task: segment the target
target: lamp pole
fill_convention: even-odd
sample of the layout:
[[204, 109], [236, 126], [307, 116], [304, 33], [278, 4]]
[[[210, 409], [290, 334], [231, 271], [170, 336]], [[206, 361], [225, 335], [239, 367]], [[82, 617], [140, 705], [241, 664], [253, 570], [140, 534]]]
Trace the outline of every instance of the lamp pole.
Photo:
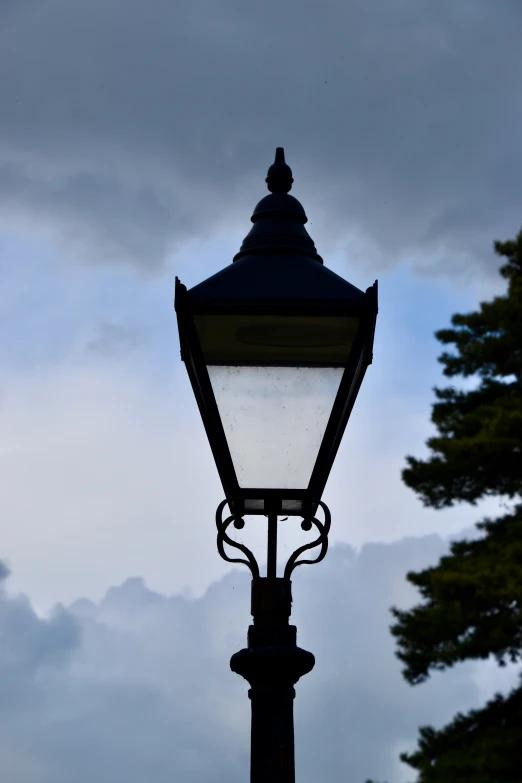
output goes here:
[[248, 694], [251, 701], [251, 783], [295, 783], [293, 704], [295, 693], [294, 686], [301, 676], [311, 671], [315, 662], [313, 654], [300, 648], [296, 645], [296, 626], [288, 624], [291, 611], [291, 580], [274, 577], [259, 578], [252, 580], [251, 607], [253, 622], [248, 631], [248, 647], [233, 655], [230, 663], [232, 671], [243, 676], [251, 684]]
[[295, 783], [294, 747], [294, 709], [295, 685], [299, 678], [311, 671], [315, 662], [314, 656], [296, 645], [296, 627], [288, 623], [292, 600], [290, 580], [273, 577], [252, 579], [252, 614], [255, 621], [248, 630], [248, 647], [234, 654], [230, 661], [230, 669], [248, 680], [250, 687], [248, 693], [252, 709], [250, 772], [250, 783]]
[[292, 600], [290, 579], [276, 577], [277, 537], [277, 514], [268, 514], [268, 537], [267, 578], [257, 577], [252, 580], [251, 593], [251, 611], [253, 622], [248, 631], [248, 646], [232, 656], [230, 664], [232, 670], [246, 679], [250, 685], [248, 694], [251, 701], [251, 783], [295, 783], [293, 703], [295, 692], [294, 686], [300, 677], [312, 670], [315, 660], [312, 654], [298, 647], [296, 643], [296, 627], [289, 624]]
[[[371, 364], [377, 309], [377, 280], [365, 293], [326, 267], [305, 227], [307, 220], [302, 204], [289, 193], [294, 179], [281, 148], [277, 148], [274, 163], [269, 167], [266, 181], [269, 193], [256, 204], [251, 220], [253, 225], [231, 264], [189, 290], [176, 278], [175, 308], [177, 315], [181, 352], [226, 495], [216, 511], [217, 551], [227, 562], [246, 564], [252, 573], [251, 610], [253, 621], [248, 630], [247, 647], [232, 655], [230, 669], [248, 680], [251, 705], [251, 783], [295, 783], [293, 705], [296, 682], [315, 666], [313, 654], [297, 646], [295, 626], [289, 623], [292, 601], [291, 573], [297, 566], [319, 562], [327, 555], [330, 512], [321, 497], [367, 367]], [[226, 533], [231, 524], [238, 530], [245, 526], [244, 516], [262, 516], [267, 519], [267, 572], [263, 577], [252, 551]], [[288, 559], [282, 577], [276, 576], [278, 523], [281, 518], [302, 518], [301, 529], [318, 532], [316, 538], [299, 547]], [[320, 551], [311, 559], [302, 559], [303, 553], [315, 549]], [[233, 549], [241, 551], [243, 557], [230, 557]]]
[[[254, 623], [248, 628], [247, 647], [234, 654], [230, 662], [231, 670], [244, 677], [251, 686], [248, 693], [251, 703], [251, 752], [250, 783], [295, 783], [295, 769], [293, 703], [295, 696], [295, 683], [314, 668], [315, 660], [313, 654], [297, 646], [295, 625], [289, 623], [292, 602], [291, 581], [290, 577], [295, 567], [305, 563], [316, 563], [323, 559], [327, 553], [330, 524], [330, 513], [326, 504], [320, 501], [317, 505], [321, 507], [325, 518], [323, 523], [315, 517], [305, 518], [300, 525], [307, 532], [315, 526], [319, 534], [317, 538], [297, 549], [288, 560], [282, 577], [276, 577], [277, 539], [277, 514], [268, 514], [267, 553], [267, 577], [261, 577], [255, 556], [244, 546], [230, 539], [226, 532], [231, 523], [240, 530], [244, 525], [243, 519], [233, 513], [223, 521], [222, 514], [227, 501], [223, 501], [218, 508], [216, 519], [218, 530], [218, 549], [223, 555], [225, 543], [240, 549], [246, 556], [247, 560], [233, 560], [227, 557], [232, 562], [242, 562], [248, 565], [253, 576], [251, 586], [251, 612]], [[301, 560], [302, 553], [320, 546], [319, 554], [312, 560]]]

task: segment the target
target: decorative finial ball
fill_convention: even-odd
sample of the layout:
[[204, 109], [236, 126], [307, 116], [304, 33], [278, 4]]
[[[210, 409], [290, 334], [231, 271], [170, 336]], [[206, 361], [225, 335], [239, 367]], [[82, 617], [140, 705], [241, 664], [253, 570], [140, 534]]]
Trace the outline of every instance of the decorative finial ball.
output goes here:
[[274, 163], [269, 167], [266, 179], [267, 187], [270, 192], [284, 194], [289, 192], [292, 186], [293, 180], [291, 168], [286, 164], [284, 154], [284, 148], [278, 147], [276, 150]]

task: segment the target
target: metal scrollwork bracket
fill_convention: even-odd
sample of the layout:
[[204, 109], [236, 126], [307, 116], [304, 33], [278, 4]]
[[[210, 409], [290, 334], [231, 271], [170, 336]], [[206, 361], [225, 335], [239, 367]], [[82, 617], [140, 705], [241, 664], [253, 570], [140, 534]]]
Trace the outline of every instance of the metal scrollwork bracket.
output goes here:
[[[223, 519], [223, 510], [229, 501], [225, 500], [220, 503], [216, 512], [217, 538], [217, 545], [218, 551], [221, 557], [228, 562], [244, 564], [250, 569], [253, 579], [259, 578], [259, 566], [252, 552], [243, 544], [234, 541], [227, 535], [227, 530], [232, 523], [237, 530], [242, 529], [245, 525], [244, 519], [240, 515], [232, 514]], [[245, 555], [246, 559], [240, 558], [232, 558], [227, 555], [224, 547], [225, 543], [230, 546], [239, 550]]]
[[[319, 562], [324, 559], [328, 549], [328, 536], [331, 525], [331, 514], [328, 508], [324, 502], [318, 501], [318, 506], [320, 506], [324, 514], [324, 522], [322, 522], [315, 517], [309, 517], [304, 519], [301, 523], [301, 528], [306, 531], [310, 531], [314, 525], [317, 529], [319, 536], [311, 542], [300, 547], [291, 555], [287, 562], [284, 572], [284, 578], [289, 580], [294, 569], [299, 566], [305, 564], [314, 564]], [[315, 559], [307, 559], [299, 560], [298, 558], [306, 551], [313, 549], [319, 546], [321, 547], [319, 553]]]
[[[231, 563], [238, 563], [246, 565], [251, 572], [253, 579], [257, 579], [260, 575], [258, 564], [254, 555], [245, 545], [231, 539], [227, 532], [228, 528], [232, 525], [239, 530], [245, 526], [245, 522], [242, 516], [237, 514], [231, 514], [223, 519], [223, 512], [229, 501], [225, 500], [219, 504], [216, 514], [217, 538], [218, 552], [223, 559]], [[305, 531], [310, 531], [314, 526], [317, 530], [319, 535], [316, 539], [300, 547], [290, 556], [285, 567], [283, 578], [289, 580], [294, 569], [300, 565], [317, 563], [324, 559], [328, 548], [328, 536], [331, 524], [331, 514], [325, 503], [317, 500], [317, 506], [321, 508], [324, 514], [324, 521], [322, 522], [315, 517], [305, 517], [301, 523], [301, 528]], [[225, 544], [242, 552], [246, 558], [232, 558], [225, 552]], [[313, 559], [299, 559], [303, 553], [320, 546], [319, 554]]]

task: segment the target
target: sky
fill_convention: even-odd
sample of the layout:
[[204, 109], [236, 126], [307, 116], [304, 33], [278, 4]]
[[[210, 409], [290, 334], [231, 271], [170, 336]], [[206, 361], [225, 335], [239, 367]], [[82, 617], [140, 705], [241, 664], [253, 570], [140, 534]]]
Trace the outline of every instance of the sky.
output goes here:
[[[10, 783], [52, 783], [184, 778], [197, 783], [244, 780], [248, 773], [249, 705], [246, 684], [228, 670], [229, 656], [245, 643], [249, 614], [249, 578], [218, 558], [213, 515], [223, 493], [179, 352], [173, 302], [175, 275], [190, 287], [231, 262], [249, 228], [254, 205], [267, 193], [264, 180], [277, 146], [283, 146], [294, 177], [293, 193], [306, 208], [309, 232], [327, 266], [363, 290], [379, 279], [379, 309], [373, 363], [367, 373], [323, 498], [333, 512], [329, 554], [322, 564], [295, 572], [294, 613], [300, 644], [316, 654], [316, 668], [296, 686], [296, 768], [303, 783], [326, 777], [401, 783], [413, 779], [396, 757], [414, 744], [419, 724], [444, 725], [456, 711], [476, 706], [513, 681], [514, 671], [498, 672], [490, 662], [454, 668], [413, 689], [402, 681], [389, 630], [389, 606], [415, 603], [404, 574], [436, 562], [452, 537], [472, 534], [476, 521], [503, 513], [498, 500], [437, 511], [426, 509], [400, 479], [406, 455], [425, 456], [434, 386], [448, 384], [436, 360], [442, 349], [433, 336], [457, 312], [468, 312], [504, 290], [491, 244], [520, 230], [522, 100], [520, 96], [522, 8], [516, 0], [439, 0], [365, 0], [264, 3], [109, 0], [0, 0], [0, 473], [1, 648], [0, 757]], [[261, 520], [251, 519], [240, 536], [264, 560], [264, 532]], [[305, 539], [297, 521], [280, 524], [282, 558]]]

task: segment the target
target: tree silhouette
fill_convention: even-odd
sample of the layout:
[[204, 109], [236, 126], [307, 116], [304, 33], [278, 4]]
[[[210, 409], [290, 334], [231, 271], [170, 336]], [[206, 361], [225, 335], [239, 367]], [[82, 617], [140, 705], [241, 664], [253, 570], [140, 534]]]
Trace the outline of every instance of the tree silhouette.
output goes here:
[[[507, 293], [481, 305], [478, 311], [451, 317], [452, 328], [440, 330], [434, 335], [444, 345], [454, 345], [455, 353], [444, 352], [439, 358], [447, 377], [471, 377], [477, 381], [476, 387], [465, 392], [452, 386], [436, 389], [431, 419], [438, 432], [426, 442], [432, 454], [424, 461], [408, 455], [402, 481], [419, 495], [425, 506], [442, 509], [463, 501], [475, 505], [478, 500], [494, 495], [505, 502], [508, 513], [498, 518], [481, 520], [477, 525], [483, 536], [475, 541], [456, 541], [436, 566], [407, 574], [407, 580], [418, 588], [423, 602], [408, 611], [392, 608], [395, 623], [390, 627], [398, 646], [397, 655], [404, 665], [403, 676], [413, 686], [425, 681], [433, 670], [444, 670], [461, 661], [494, 658], [500, 666], [522, 659], [522, 501], [522, 407], [522, 230], [514, 241], [494, 242], [495, 252], [506, 260], [498, 271], [507, 281]], [[451, 783], [461, 781], [477, 783], [522, 783], [522, 678], [519, 686], [506, 696], [497, 695], [481, 709], [457, 715], [450, 724], [438, 731], [428, 726], [421, 727], [417, 750], [400, 758], [418, 772], [417, 783]]]

